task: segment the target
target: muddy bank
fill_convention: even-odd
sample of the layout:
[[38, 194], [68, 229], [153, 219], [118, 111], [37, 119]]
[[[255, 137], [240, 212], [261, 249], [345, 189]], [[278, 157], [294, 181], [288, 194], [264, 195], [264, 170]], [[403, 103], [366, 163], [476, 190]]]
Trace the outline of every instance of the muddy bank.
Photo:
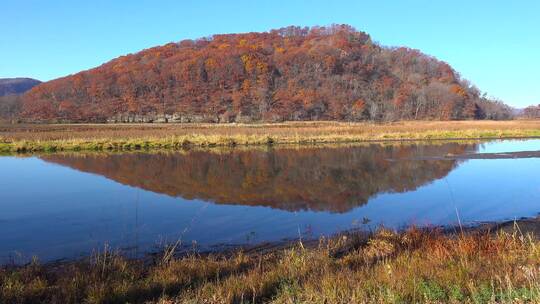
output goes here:
[[[534, 239], [540, 240], [540, 216], [532, 218], [526, 218], [508, 221], [498, 222], [493, 222], [483, 223], [476, 226], [464, 228], [463, 231], [466, 233], [483, 232], [487, 232], [493, 234], [499, 232], [516, 233], [524, 235], [530, 234], [536, 238]], [[455, 227], [451, 232], [457, 231]]]
[[415, 158], [415, 160], [458, 160], [481, 159], [506, 159], [529, 158], [540, 158], [540, 151], [519, 151], [517, 152], [491, 153], [476, 153], [464, 154], [460, 155], [448, 154], [444, 156], [432, 156], [425, 157]]

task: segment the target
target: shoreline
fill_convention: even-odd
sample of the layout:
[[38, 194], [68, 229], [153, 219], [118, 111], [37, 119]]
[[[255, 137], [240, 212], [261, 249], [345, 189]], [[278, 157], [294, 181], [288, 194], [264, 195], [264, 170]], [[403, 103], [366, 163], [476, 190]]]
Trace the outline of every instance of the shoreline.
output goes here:
[[[137, 139], [105, 141], [99, 140], [79, 141], [42, 141], [32, 142], [28, 141], [14, 142], [0, 142], [0, 153], [13, 154], [44, 153], [67, 152], [154, 152], [178, 151], [196, 149], [216, 149], [221, 148], [228, 149], [241, 148], [282, 147], [322, 147], [330, 145], [381, 144], [393, 144], [423, 142], [425, 143], [444, 142], [482, 141], [505, 140], [519, 140], [540, 139], [540, 136], [516, 136], [512, 135], [507, 137], [503, 136], [495, 137], [433, 137], [429, 136], [423, 137], [371, 139], [321, 140], [305, 139], [297, 142], [293, 141], [275, 141], [271, 138], [270, 142], [265, 142], [264, 139], [248, 142], [239, 143], [230, 138], [225, 138], [216, 142], [206, 140], [196, 141], [185, 140], [185, 138], [173, 139], [161, 139], [155, 140]], [[522, 153], [529, 152], [537, 152], [535, 151], [525, 151]]]
[[[490, 303], [489, 298], [498, 302], [540, 300], [540, 282], [535, 278], [540, 272], [538, 258], [539, 234], [529, 235], [540, 231], [540, 217], [527, 219], [481, 224], [476, 227], [446, 227], [411, 228], [398, 232], [382, 228], [369, 233], [345, 232], [330, 238], [300, 242], [296, 240], [276, 245], [265, 244], [218, 253], [211, 252], [176, 255], [168, 248], [145, 259], [126, 259], [112, 251], [103, 251], [81, 260], [56, 262], [41, 264], [35, 261], [23, 266], [0, 266], [0, 301], [17, 302], [78, 303], [82, 302], [103, 303], [199, 303], [239, 303], [246, 299], [251, 303], [284, 302], [311, 302], [340, 303], [354, 299], [362, 299], [366, 302], [389, 302], [387, 291], [400, 296], [400, 301], [428, 303], [448, 302], [452, 303], [473, 302]], [[518, 269], [530, 271], [524, 273]], [[505, 280], [493, 280], [498, 277]]]
[[[331, 236], [321, 237], [324, 239], [331, 240], [351, 236], [365, 243], [371, 238], [380, 230], [385, 230], [392, 231], [398, 234], [403, 233], [410, 229], [431, 233], [435, 231], [441, 232], [445, 237], [454, 237], [463, 234], [485, 234], [494, 235], [500, 232], [512, 233], [517, 232], [523, 235], [531, 234], [540, 242], [540, 212], [539, 215], [511, 220], [492, 221], [469, 223], [462, 226], [458, 224], [452, 225], [445, 225], [419, 227], [413, 226], [400, 229], [392, 229], [383, 227], [372, 229], [359, 229], [359, 228], [338, 232]], [[315, 249], [322, 238], [313, 238], [305, 239], [293, 238], [289, 238], [278, 241], [263, 241], [259, 243], [249, 244], [215, 244], [206, 249], [200, 250], [195, 250], [189, 246], [181, 246], [183, 249], [172, 251], [174, 258], [183, 258], [194, 254], [202, 257], [216, 255], [214, 256], [229, 257], [241, 252], [248, 255], [270, 254], [276, 251], [287, 250], [297, 246], [300, 242], [305, 249]], [[114, 254], [118, 254], [129, 260], [147, 263], [160, 258], [171, 246], [164, 246], [165, 249], [148, 252], [140, 257], [133, 258], [123, 256], [120, 250], [113, 250]], [[88, 261], [92, 254], [88, 254], [77, 258], [62, 258], [49, 261], [42, 263], [45, 267], [84, 262]], [[5, 263], [0, 265], [0, 269], [5, 268], [18, 268], [30, 265], [32, 261], [22, 264]]]

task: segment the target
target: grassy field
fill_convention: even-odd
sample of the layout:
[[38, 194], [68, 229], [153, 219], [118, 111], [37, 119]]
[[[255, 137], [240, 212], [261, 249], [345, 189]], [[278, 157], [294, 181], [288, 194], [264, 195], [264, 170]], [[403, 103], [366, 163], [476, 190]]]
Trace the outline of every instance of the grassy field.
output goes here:
[[176, 258], [168, 250], [151, 261], [132, 261], [106, 250], [85, 261], [44, 265], [35, 262], [22, 267], [0, 269], [0, 303], [265, 303], [523, 303], [540, 302], [540, 241], [516, 228], [494, 233], [482, 232], [457, 232], [449, 234], [436, 230], [423, 230], [413, 229], [400, 233], [383, 229], [366, 238], [365, 234], [352, 233], [329, 239], [322, 239], [310, 247], [299, 242], [290, 247], [266, 252], [240, 252], [216, 255], [190, 255]]
[[130, 150], [153, 149], [177, 149], [189, 146], [199, 146], [204, 147], [250, 145], [332, 143], [394, 140], [472, 139], [540, 137], [540, 121], [514, 120], [516, 121], [417, 121], [380, 124], [327, 122], [303, 122], [270, 124], [100, 124], [42, 125], [0, 125], [0, 152], [65, 151], [88, 150]]

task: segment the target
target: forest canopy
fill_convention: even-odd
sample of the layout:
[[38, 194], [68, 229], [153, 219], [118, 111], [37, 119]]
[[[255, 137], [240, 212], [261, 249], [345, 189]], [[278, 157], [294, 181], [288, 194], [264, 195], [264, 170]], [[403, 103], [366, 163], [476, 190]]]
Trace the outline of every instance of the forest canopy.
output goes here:
[[511, 115], [511, 109], [503, 103], [490, 100], [446, 63], [413, 49], [384, 47], [373, 42], [370, 36], [347, 25], [334, 25], [326, 27], [288, 27], [261, 33], [227, 34], [168, 44], [117, 58], [99, 67], [39, 85], [24, 95], [21, 102], [20, 119], [28, 121], [100, 122], [229, 122], [309, 120], [384, 121], [425, 119], [436, 120], [471, 119], [508, 119]]

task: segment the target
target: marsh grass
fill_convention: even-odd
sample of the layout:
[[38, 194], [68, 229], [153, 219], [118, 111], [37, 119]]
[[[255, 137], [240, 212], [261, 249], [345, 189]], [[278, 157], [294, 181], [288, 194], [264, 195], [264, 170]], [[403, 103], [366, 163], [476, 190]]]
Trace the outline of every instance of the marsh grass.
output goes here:
[[367, 238], [353, 232], [330, 239], [322, 239], [315, 246], [304, 246], [301, 242], [291, 247], [262, 252], [203, 255], [192, 254], [180, 257], [164, 254], [150, 261], [128, 260], [107, 249], [84, 261], [52, 265], [41, 265], [35, 261], [23, 267], [6, 268], [0, 271], [0, 302], [5, 303], [241, 303], [500, 303], [540, 302], [540, 243], [530, 235], [523, 235], [517, 229], [512, 232], [499, 232], [495, 235], [485, 232], [446, 234], [436, 229], [422, 230], [412, 228], [400, 234], [383, 228]]
[[540, 121], [519, 121], [415, 121], [380, 124], [364, 123], [318, 122], [298, 122], [271, 124], [133, 124], [25, 125], [0, 125], [0, 152], [30, 152], [41, 151], [45, 152], [66, 151], [141, 150], [164, 149], [179, 149], [187, 147], [230, 147], [252, 145], [298, 144], [343, 143], [348, 142], [426, 140], [447, 139], [480, 139], [540, 137]]

